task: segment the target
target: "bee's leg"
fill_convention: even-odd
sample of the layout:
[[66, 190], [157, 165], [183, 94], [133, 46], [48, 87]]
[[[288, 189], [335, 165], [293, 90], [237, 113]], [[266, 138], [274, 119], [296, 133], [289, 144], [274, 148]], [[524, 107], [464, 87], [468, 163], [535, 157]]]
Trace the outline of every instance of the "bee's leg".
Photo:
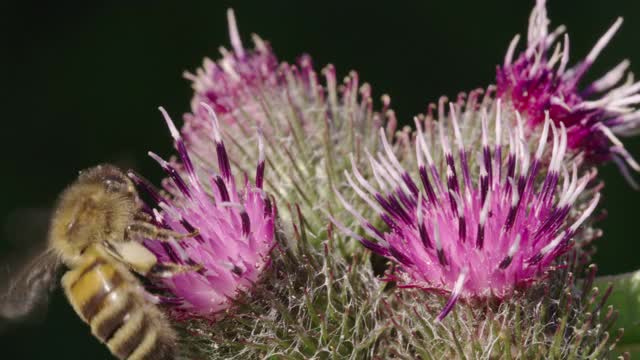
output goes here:
[[143, 222], [153, 223], [154, 219], [155, 220], [153, 216], [150, 214], [146, 212], [142, 211], [139, 211], [134, 214], [134, 220], [145, 221]]
[[191, 264], [185, 265], [174, 263], [166, 262], [161, 263], [156, 263], [150, 270], [148, 274], [150, 276], [154, 276], [159, 277], [166, 278], [185, 273], [192, 272], [199, 272], [203, 271], [204, 267], [199, 264]]
[[161, 228], [151, 223], [145, 221], [135, 220], [127, 227], [125, 237], [131, 239], [151, 239], [161, 241], [179, 240], [196, 236], [200, 233], [196, 230], [190, 233], [183, 233]]
[[187, 264], [180, 264], [169, 262], [158, 263], [157, 256], [139, 242], [131, 241], [112, 243], [104, 241], [103, 245], [110, 254], [127, 266], [133, 271], [143, 276], [148, 276], [169, 277], [177, 274], [189, 272], [202, 272], [203, 266], [196, 263], [189, 259]]

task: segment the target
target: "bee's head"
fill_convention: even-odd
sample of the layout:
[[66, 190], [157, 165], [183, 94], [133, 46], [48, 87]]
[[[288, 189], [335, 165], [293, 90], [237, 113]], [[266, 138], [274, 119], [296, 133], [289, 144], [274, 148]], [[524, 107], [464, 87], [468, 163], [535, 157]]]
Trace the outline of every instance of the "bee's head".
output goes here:
[[102, 164], [80, 171], [78, 179], [78, 183], [83, 184], [99, 184], [105, 187], [108, 192], [114, 193], [118, 193], [131, 198], [137, 202], [137, 192], [134, 184], [122, 170], [115, 166], [110, 164]]

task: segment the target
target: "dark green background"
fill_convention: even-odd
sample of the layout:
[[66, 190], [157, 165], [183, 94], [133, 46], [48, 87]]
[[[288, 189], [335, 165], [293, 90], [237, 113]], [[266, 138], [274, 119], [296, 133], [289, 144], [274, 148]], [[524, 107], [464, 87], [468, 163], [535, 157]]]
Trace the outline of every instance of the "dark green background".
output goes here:
[[[331, 61], [342, 75], [355, 68], [373, 87], [376, 97], [389, 92], [400, 120], [407, 122], [441, 94], [452, 95], [493, 82], [496, 64], [501, 63], [508, 43], [516, 32], [526, 34], [527, 19], [534, 1], [473, 1], [372, 2], [230, 1], [183, 2], [171, 1], [115, 1], [88, 5], [83, 2], [1, 3], [0, 8], [0, 90], [2, 125], [0, 129], [2, 196], [0, 203], [0, 224], [2, 228], [1, 259], [34, 238], [39, 239], [37, 221], [25, 223], [17, 209], [47, 207], [78, 170], [106, 160], [135, 168], [158, 182], [162, 174], [145, 153], [152, 149], [162, 155], [171, 154], [170, 137], [156, 107], [163, 104], [177, 121], [188, 108], [191, 92], [189, 83], [181, 77], [182, 70], [198, 68], [204, 55], [216, 57], [219, 45], [228, 45], [225, 14], [226, 7], [234, 6], [245, 43], [253, 31], [270, 41], [281, 60], [292, 61], [303, 52], [311, 53], [318, 68]], [[619, 14], [625, 17], [625, 25], [593, 69], [592, 77], [596, 77], [627, 56], [633, 61], [632, 70], [640, 69], [640, 2], [627, 0], [553, 1], [549, 7], [553, 24], [567, 24], [571, 35], [572, 60], [584, 55]], [[0, 353], [2, 358], [43, 359], [108, 358], [108, 353], [94, 341], [60, 294], [56, 293], [44, 325], [26, 326], [1, 335]], [[604, 203], [609, 215], [601, 224], [606, 236], [598, 242], [599, 253], [596, 258], [604, 275], [638, 269], [637, 209], [640, 193], [631, 190], [612, 165], [601, 170], [606, 183]], [[640, 158], [640, 141], [627, 141], [629, 150]]]

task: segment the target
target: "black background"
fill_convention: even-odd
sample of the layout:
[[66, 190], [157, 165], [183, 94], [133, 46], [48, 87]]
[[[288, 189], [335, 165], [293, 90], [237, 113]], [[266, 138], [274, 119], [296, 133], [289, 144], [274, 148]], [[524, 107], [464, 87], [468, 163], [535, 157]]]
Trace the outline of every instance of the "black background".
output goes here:
[[[204, 56], [217, 57], [219, 45], [228, 46], [225, 9], [234, 6], [245, 45], [250, 45], [249, 33], [255, 32], [271, 42], [280, 60], [292, 61], [304, 51], [312, 55], [317, 69], [330, 62], [336, 65], [340, 76], [355, 68], [373, 87], [376, 98], [388, 92], [400, 120], [406, 123], [442, 94], [452, 95], [494, 82], [495, 65], [501, 63], [508, 43], [516, 32], [524, 35], [533, 1], [400, 1], [376, 3], [367, 1], [254, 1], [199, 1], [183, 2], [158, 0], [129, 2], [3, 2], [0, 6], [0, 115], [2, 200], [0, 204], [0, 258], [26, 247], [34, 238], [40, 242], [39, 219], [25, 222], [25, 209], [49, 207], [58, 192], [83, 168], [106, 160], [141, 171], [156, 182], [162, 177], [159, 168], [145, 154], [150, 149], [162, 155], [171, 154], [171, 140], [156, 106], [164, 105], [177, 122], [188, 108], [191, 95], [190, 84], [181, 77], [182, 71], [196, 69]], [[590, 73], [594, 79], [626, 57], [632, 59], [632, 70], [639, 70], [640, 54], [637, 37], [640, 32], [640, 3], [626, 0], [554, 1], [548, 6], [552, 24], [569, 26], [573, 61], [584, 55], [620, 14], [626, 22]], [[3, 358], [42, 359], [110, 358], [107, 352], [90, 336], [87, 328], [77, 319], [61, 294], [56, 292], [44, 324], [24, 326], [1, 335], [0, 353]], [[599, 251], [596, 259], [603, 274], [621, 273], [638, 268], [637, 209], [640, 193], [631, 190], [611, 164], [601, 170], [606, 183], [604, 203], [609, 215], [601, 224], [606, 236], [598, 242]], [[629, 151], [640, 158], [640, 140], [627, 141]]]

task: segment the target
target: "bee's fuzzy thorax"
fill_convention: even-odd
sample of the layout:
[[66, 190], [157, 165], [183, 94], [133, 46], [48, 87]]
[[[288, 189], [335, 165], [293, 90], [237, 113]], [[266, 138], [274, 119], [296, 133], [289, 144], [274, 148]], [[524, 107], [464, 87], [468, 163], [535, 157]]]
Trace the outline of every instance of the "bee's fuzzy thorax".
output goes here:
[[124, 196], [120, 193], [108, 191], [103, 184], [92, 182], [87, 182], [80, 180], [71, 185], [61, 194], [51, 220], [51, 225], [49, 231], [49, 242], [51, 247], [58, 250], [57, 252], [61, 259], [68, 265], [72, 265], [86, 248], [91, 244], [104, 241], [122, 241], [125, 231], [137, 209], [137, 205], [133, 198]]

